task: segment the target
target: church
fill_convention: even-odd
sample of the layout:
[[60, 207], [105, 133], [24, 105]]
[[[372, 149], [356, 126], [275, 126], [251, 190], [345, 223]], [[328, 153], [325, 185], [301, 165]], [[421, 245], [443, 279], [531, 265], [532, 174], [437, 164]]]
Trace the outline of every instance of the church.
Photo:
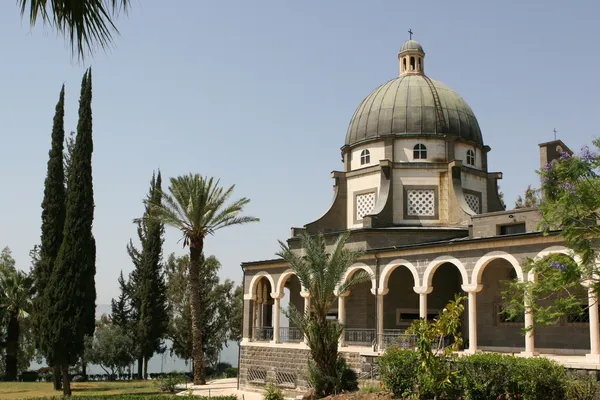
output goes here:
[[[334, 200], [322, 216], [300, 228], [292, 228], [288, 244], [301, 252], [300, 232], [316, 233], [323, 232], [331, 244], [341, 232], [351, 231], [347, 245], [365, 252], [350, 268], [346, 278], [365, 269], [372, 277], [371, 282], [355, 286], [339, 300], [329, 317], [344, 325], [345, 330], [339, 344], [339, 350], [353, 368], [360, 369], [363, 360], [376, 357], [392, 344], [412, 348], [411, 337], [404, 332], [416, 318], [433, 319], [458, 292], [468, 296], [461, 328], [465, 353], [484, 351], [514, 354], [525, 357], [545, 356], [579, 369], [600, 369], [600, 338], [598, 308], [593, 292], [589, 294], [589, 312], [584, 316], [566, 318], [557, 325], [523, 333], [523, 327], [533, 325], [533, 315], [527, 313], [519, 320], [508, 320], [503, 313], [502, 291], [505, 280], [530, 280], [521, 267], [525, 261], [556, 253], [569, 254], [559, 233], [544, 235], [536, 229], [541, 215], [533, 208], [506, 210], [498, 194], [498, 181], [503, 174], [490, 171], [487, 158], [491, 148], [486, 145], [476, 117], [467, 102], [448, 86], [427, 76], [424, 50], [420, 43], [411, 39], [402, 45], [398, 54], [399, 74], [367, 95], [353, 112], [342, 148], [343, 170], [333, 172]], [[271, 383], [290, 389], [306, 387], [306, 368], [309, 350], [297, 328], [282, 325], [281, 303], [286, 301], [309, 313], [311, 300], [283, 259], [242, 262], [244, 292], [243, 337], [240, 348], [240, 385], [249, 388]], [[571, 152], [561, 140], [539, 144], [540, 167], [558, 158], [561, 152]]]

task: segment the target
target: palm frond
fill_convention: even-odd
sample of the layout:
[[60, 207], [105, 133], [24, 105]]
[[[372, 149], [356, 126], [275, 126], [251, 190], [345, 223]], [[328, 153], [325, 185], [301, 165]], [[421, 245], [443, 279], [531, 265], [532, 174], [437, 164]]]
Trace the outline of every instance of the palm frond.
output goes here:
[[119, 32], [114, 23], [114, 19], [121, 13], [126, 13], [130, 7], [130, 0], [80, 0], [76, 1], [60, 0], [17, 0], [22, 17], [28, 14], [30, 25], [34, 26], [40, 18], [44, 24], [49, 24], [69, 41], [73, 54], [77, 52], [79, 59], [85, 59], [86, 50], [92, 55], [97, 46], [105, 50], [113, 39], [113, 33], [118, 35]]

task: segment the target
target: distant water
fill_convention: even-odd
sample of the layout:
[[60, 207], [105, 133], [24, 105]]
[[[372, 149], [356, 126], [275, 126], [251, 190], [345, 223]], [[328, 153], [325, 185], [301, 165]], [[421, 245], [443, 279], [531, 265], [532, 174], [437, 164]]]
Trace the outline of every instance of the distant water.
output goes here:
[[[171, 342], [166, 340], [167, 351], [163, 354], [157, 354], [148, 361], [148, 373], [173, 372], [187, 372], [192, 370], [192, 366], [189, 360], [184, 360], [175, 356], [170, 356], [170, 351], [168, 350], [171, 346]], [[223, 348], [220, 355], [220, 362], [225, 362], [230, 364], [234, 367], [238, 367], [238, 342], [230, 341]], [[110, 314], [111, 310], [110, 305], [103, 304], [97, 306], [96, 312], [98, 320], [102, 314]], [[99, 365], [88, 365], [87, 370], [88, 374], [104, 374], [105, 372]], [[47, 365], [34, 362], [30, 365], [30, 369], [36, 370]], [[137, 364], [135, 367], [137, 372]]]

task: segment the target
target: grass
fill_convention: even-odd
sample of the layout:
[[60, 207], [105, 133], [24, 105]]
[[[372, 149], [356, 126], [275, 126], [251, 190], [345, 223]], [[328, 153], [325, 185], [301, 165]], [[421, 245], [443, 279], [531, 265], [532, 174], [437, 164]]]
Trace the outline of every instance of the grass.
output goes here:
[[[157, 394], [161, 393], [153, 381], [134, 381], [132, 382], [93, 382], [71, 383], [73, 396], [89, 396], [110, 395], [133, 394]], [[54, 391], [52, 382], [2, 382], [0, 385], [0, 399], [5, 400], [21, 399], [26, 398], [52, 396], [60, 396], [63, 392]]]

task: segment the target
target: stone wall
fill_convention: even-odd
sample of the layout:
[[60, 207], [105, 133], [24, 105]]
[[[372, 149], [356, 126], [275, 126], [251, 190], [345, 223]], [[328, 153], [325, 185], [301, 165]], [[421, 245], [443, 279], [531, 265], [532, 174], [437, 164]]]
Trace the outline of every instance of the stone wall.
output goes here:
[[[307, 348], [296, 348], [276, 346], [268, 346], [242, 345], [240, 348], [240, 355], [239, 374], [240, 386], [251, 388], [261, 388], [270, 382], [287, 389], [303, 389], [309, 386], [307, 382], [308, 365], [308, 361], [310, 357], [310, 350]], [[358, 372], [360, 369], [361, 363], [360, 354], [356, 352], [339, 352], [346, 360], [351, 368]], [[284, 373], [289, 380], [289, 376], [295, 376], [295, 388], [285, 384], [280, 384]], [[263, 382], [252, 381], [252, 378], [263, 373], [265, 378]]]

